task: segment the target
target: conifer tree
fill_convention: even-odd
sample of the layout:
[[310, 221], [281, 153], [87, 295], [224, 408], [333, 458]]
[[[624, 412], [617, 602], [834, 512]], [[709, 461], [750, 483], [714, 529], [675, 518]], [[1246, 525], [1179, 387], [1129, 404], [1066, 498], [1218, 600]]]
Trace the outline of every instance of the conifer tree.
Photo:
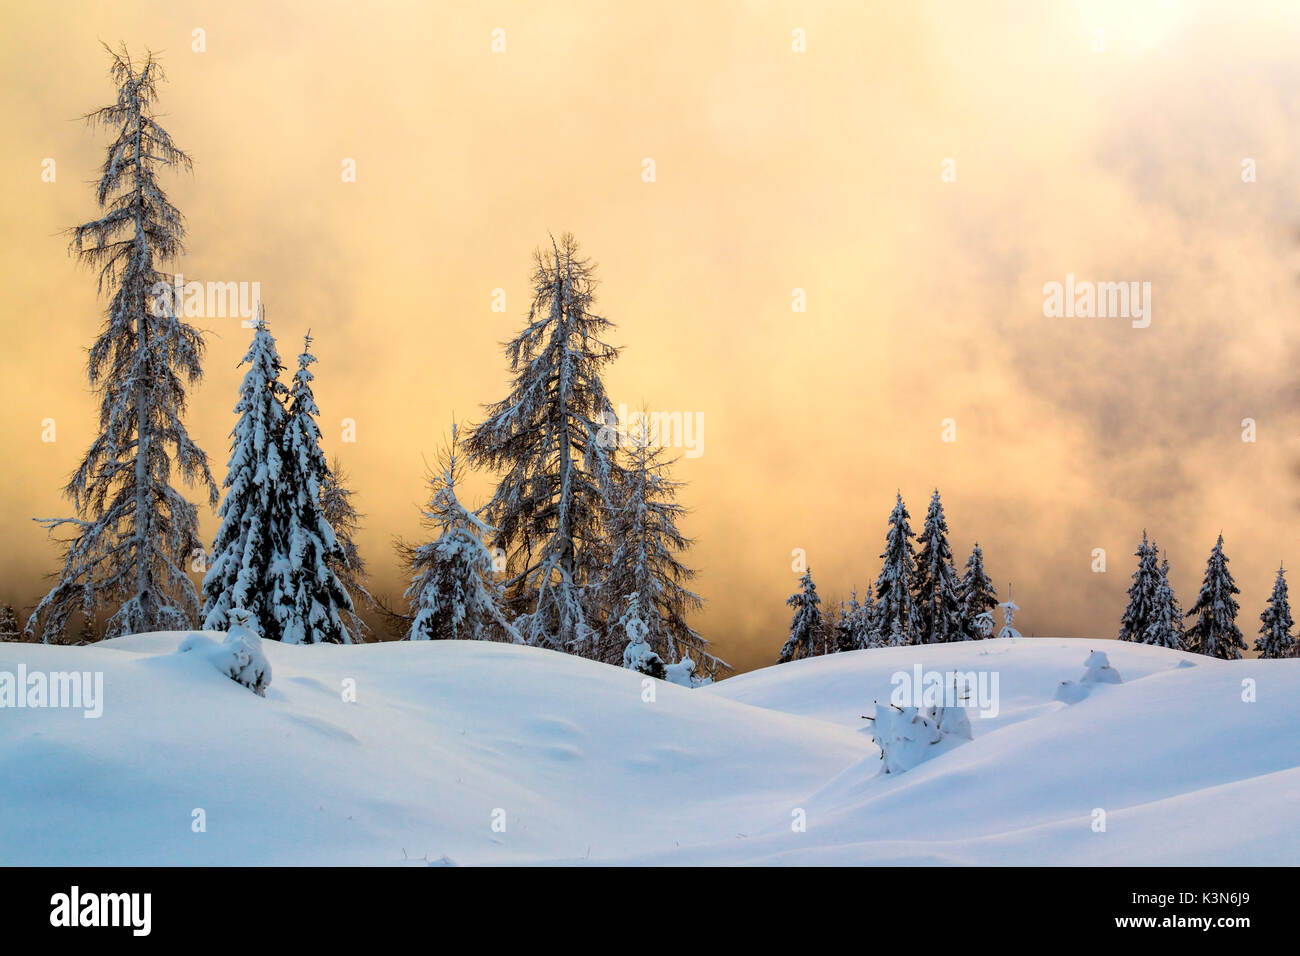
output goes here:
[[874, 607], [870, 590], [867, 591], [865, 603], [859, 599], [855, 588], [847, 605], [842, 603], [835, 634], [838, 651], [860, 650], [875, 646], [877, 642], [873, 629]]
[[12, 604], [0, 605], [0, 642], [18, 641], [21, 633], [16, 614]]
[[1270, 599], [1260, 617], [1261, 621], [1260, 635], [1255, 642], [1255, 649], [1263, 659], [1276, 659], [1295, 656], [1296, 641], [1291, 632], [1293, 621], [1289, 606], [1288, 591], [1283, 567], [1279, 567]]
[[[1166, 555], [1159, 567], [1156, 586], [1152, 599], [1151, 616], [1141, 635], [1134, 638], [1142, 643], [1174, 649], [1181, 649], [1183, 640], [1182, 614], [1169, 580], [1169, 563]], [[1152, 552], [1156, 548], [1152, 543]]]
[[702, 607], [702, 599], [687, 586], [697, 573], [680, 560], [692, 542], [677, 527], [687, 510], [675, 500], [682, 483], [672, 480], [666, 472], [673, 462], [664, 459], [664, 449], [653, 445], [645, 428], [635, 430], [626, 443], [627, 453], [619, 484], [611, 490], [611, 510], [606, 522], [611, 554], [604, 580], [605, 598], [615, 610], [627, 607], [631, 594], [638, 594], [638, 610], [647, 642], [666, 664], [674, 664], [687, 655], [712, 673], [721, 662], [708, 651], [708, 642], [687, 622], [687, 614]]
[[1155, 543], [1149, 542], [1145, 529], [1142, 540], [1135, 554], [1138, 558], [1138, 566], [1132, 576], [1132, 582], [1128, 590], [1129, 602], [1122, 617], [1118, 637], [1120, 641], [1143, 642], [1148, 628], [1154, 616], [1156, 593], [1160, 580], [1159, 568], [1157, 563], [1158, 553]]
[[856, 637], [853, 631], [853, 622], [854, 616], [859, 610], [860, 606], [854, 593], [851, 597], [850, 602], [840, 602], [832, 629], [834, 637], [833, 653], [837, 653], [850, 651], [858, 649], [856, 645]]
[[171, 485], [173, 472], [188, 484], [207, 488], [212, 508], [219, 498], [205, 456], [183, 426], [187, 390], [201, 380], [202, 334], [179, 319], [170, 301], [170, 280], [159, 267], [183, 253], [184, 219], [166, 195], [156, 175], [161, 168], [191, 169], [191, 162], [155, 118], [154, 105], [163, 70], [151, 54], [137, 65], [125, 50], [112, 52], [111, 76], [118, 87], [116, 102], [86, 116], [90, 125], [110, 128], [114, 133], [95, 191], [103, 216], [72, 229], [71, 249], [83, 263], [99, 269], [99, 291], [112, 290], [106, 318], [88, 356], [88, 382], [100, 395], [99, 432], [64, 490], [78, 517], [38, 519], [52, 534], [67, 525], [73, 536], [64, 540], [64, 564], [56, 584], [36, 607], [26, 627], [48, 641], [63, 633], [70, 613], [116, 604], [106, 623], [105, 636], [192, 627], [200, 599], [187, 573], [187, 562], [202, 552], [196, 508]]
[[286, 559], [284, 525], [276, 508], [283, 501], [281, 444], [286, 417], [283, 401], [287, 391], [278, 379], [282, 368], [275, 341], [263, 314], [259, 314], [249, 349], [240, 364], [247, 367], [234, 410], [239, 417], [231, 434], [231, 454], [223, 487], [227, 490], [219, 511], [221, 522], [212, 547], [212, 559], [203, 583], [204, 596], [203, 629], [225, 631], [231, 626], [230, 611], [238, 607], [250, 613], [250, 627], [267, 639], [280, 640], [279, 619], [272, 606], [273, 569]]
[[308, 334], [290, 387], [288, 408], [281, 447], [282, 467], [281, 495], [277, 506], [284, 530], [285, 558], [276, 568], [273, 599], [281, 638], [285, 643], [350, 643], [351, 637], [341, 617], [355, 609], [351, 599], [334, 568], [347, 560], [343, 549], [324, 515], [322, 489], [328, 474], [328, 465], [320, 445], [321, 435], [315, 419], [320, 414], [310, 384], [314, 377], [309, 367], [317, 361], [310, 351], [312, 337]]
[[827, 608], [822, 617], [822, 623], [815, 641], [815, 654], [824, 656], [838, 653], [838, 634], [845, 607], [844, 602], [833, 600], [827, 603]]
[[465, 466], [459, 451], [458, 426], [453, 422], [450, 442], [441, 456], [440, 467], [430, 480], [432, 495], [424, 515], [425, 524], [437, 535], [433, 540], [417, 547], [401, 547], [412, 581], [405, 594], [411, 605], [411, 622], [405, 637], [409, 640], [491, 640], [517, 642], [522, 641], [501, 607], [500, 588], [496, 580], [494, 557], [486, 543], [496, 531], [460, 502], [457, 490]]
[[916, 571], [916, 560], [912, 551], [910, 517], [899, 493], [889, 519], [889, 527], [881, 572], [875, 585], [876, 609], [874, 628], [886, 645], [914, 644], [918, 642], [921, 629], [920, 615], [913, 599], [913, 589]]
[[[876, 612], [872, 589], [868, 587], [864, 596], [859, 602], [856, 614], [852, 614], [853, 622], [852, 629], [857, 649], [866, 649], [881, 645], [881, 638], [876, 629]], [[856, 599], [856, 590], [853, 595]]]
[[801, 579], [800, 589], [791, 595], [786, 603], [795, 609], [788, 638], [781, 651], [778, 664], [811, 656], [816, 653], [816, 644], [820, 638], [823, 626], [822, 616], [819, 608], [820, 600], [813, 581], [811, 569], [807, 569]]
[[633, 593], [628, 596], [625, 612], [620, 616], [618, 623], [627, 636], [627, 642], [622, 655], [622, 666], [640, 673], [660, 679], [666, 679], [667, 674], [665, 665], [660, 657], [653, 649], [647, 639], [647, 630], [641, 610], [638, 595]]
[[960, 587], [948, 540], [948, 529], [938, 489], [932, 495], [920, 539], [921, 547], [917, 562], [915, 601], [920, 621], [919, 643], [945, 643], [964, 639]]
[[474, 466], [504, 472], [484, 516], [498, 530], [495, 545], [507, 551], [507, 597], [526, 642], [593, 657], [600, 651], [595, 639], [601, 615], [599, 585], [606, 562], [603, 520], [609, 509], [610, 489], [620, 483], [615, 442], [609, 439], [615, 414], [600, 377], [619, 350], [603, 340], [614, 325], [593, 311], [597, 283], [594, 264], [580, 255], [576, 240], [567, 233], [546, 252], [536, 252], [532, 300], [527, 327], [505, 347], [515, 382], [507, 398], [487, 408], [487, 418], [469, 434], [465, 447]]
[[964, 640], [984, 639], [991, 633], [980, 625], [981, 615], [991, 614], [998, 604], [996, 591], [984, 568], [982, 549], [977, 541], [965, 566], [960, 585], [961, 614]]
[[325, 519], [334, 531], [344, 557], [343, 561], [335, 562], [334, 571], [354, 603], [354, 610], [346, 613], [342, 619], [353, 643], [363, 643], [370, 629], [355, 610], [358, 599], [374, 610], [383, 613], [366, 584], [367, 566], [355, 542], [362, 517], [351, 502], [355, 493], [350, 487], [348, 474], [344, 470], [337, 456], [331, 462], [322, 486], [322, 508]]
[[1246, 646], [1241, 633], [1235, 622], [1239, 606], [1233, 595], [1240, 593], [1227, 567], [1228, 560], [1222, 551], [1223, 539], [1221, 533], [1209, 558], [1201, 589], [1195, 604], [1187, 613], [1187, 617], [1196, 616], [1197, 620], [1186, 632], [1186, 650], [1221, 659], [1238, 659]]

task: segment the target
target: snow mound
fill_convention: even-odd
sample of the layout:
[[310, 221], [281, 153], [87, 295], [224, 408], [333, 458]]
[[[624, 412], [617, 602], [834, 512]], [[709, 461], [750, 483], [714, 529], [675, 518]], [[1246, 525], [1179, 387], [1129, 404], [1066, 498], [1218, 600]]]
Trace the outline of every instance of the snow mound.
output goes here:
[[[829, 727], [861, 726], [862, 699], [888, 699], [892, 678], [920, 663], [928, 670], [990, 671], [1000, 676], [997, 714], [970, 713], [974, 739], [900, 775], [881, 774], [879, 758], [864, 759], [834, 777], [798, 805], [807, 812], [807, 832], [796, 836], [778, 827], [738, 848], [720, 843], [695, 858], [715, 864], [892, 865], [951, 864], [1024, 865], [1293, 865], [1300, 853], [1300, 712], [1300, 660], [1224, 661], [1148, 645], [1076, 639], [1032, 638], [868, 650], [820, 657], [743, 674], [695, 692], [821, 720]], [[1075, 670], [1100, 643], [1125, 683], [1093, 688], [1090, 698], [1070, 707], [1051, 698], [1060, 674]], [[1107, 832], [1093, 831], [1091, 811], [1099, 806], [1107, 811]], [[1249, 679], [1257, 690], [1249, 703], [1243, 683]]]
[[[545, 650], [502, 643], [445, 641], [301, 647], [259, 642], [276, 682], [255, 698], [199, 652], [223, 647], [225, 632], [139, 634], [83, 648], [0, 643], [0, 672], [90, 671], [103, 673], [103, 716], [93, 721], [71, 708], [0, 709], [0, 850], [4, 863], [26, 865], [462, 865], [556, 863], [887, 865], [953, 863], [1013, 865], [1293, 865], [1300, 851], [1300, 660], [1219, 661], [1155, 647], [1105, 642], [1107, 661], [1125, 676], [1070, 707], [1052, 698], [1054, 685], [1104, 642], [1040, 638], [874, 649], [801, 660], [693, 689], [657, 682], [655, 695], [642, 695], [642, 674]], [[996, 708], [964, 708], [974, 737], [900, 773], [882, 774], [881, 752], [862, 731], [863, 701], [889, 700], [892, 678], [915, 667], [996, 675]], [[1106, 809], [1106, 833], [1092, 829], [1092, 810]], [[807, 827], [791, 828], [796, 811]]]

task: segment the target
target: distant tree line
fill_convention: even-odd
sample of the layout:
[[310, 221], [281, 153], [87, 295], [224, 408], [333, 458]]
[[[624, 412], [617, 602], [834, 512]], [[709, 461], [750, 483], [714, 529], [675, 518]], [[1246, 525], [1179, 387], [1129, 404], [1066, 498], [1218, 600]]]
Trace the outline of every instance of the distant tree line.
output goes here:
[[956, 570], [948, 538], [948, 527], [938, 489], [934, 490], [916, 550], [907, 509], [899, 492], [889, 519], [881, 570], [874, 584], [860, 601], [857, 591], [828, 614], [823, 614], [810, 567], [805, 570], [798, 589], [786, 602], [795, 609], [788, 637], [781, 648], [778, 663], [816, 655], [880, 647], [953, 642], [986, 638], [992, 633], [992, 609], [998, 605], [996, 590], [985, 571], [983, 552], [977, 541], [960, 576]]

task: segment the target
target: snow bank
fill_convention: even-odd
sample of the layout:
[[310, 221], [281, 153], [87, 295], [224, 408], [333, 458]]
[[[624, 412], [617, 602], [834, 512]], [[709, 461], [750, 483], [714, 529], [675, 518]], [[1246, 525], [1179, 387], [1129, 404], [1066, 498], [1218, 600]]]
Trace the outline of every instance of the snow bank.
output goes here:
[[[874, 749], [857, 731], [701, 696], [701, 692], [654, 680], [653, 700], [647, 700], [639, 673], [535, 648], [480, 642], [407, 642], [350, 646], [293, 646], [262, 642], [275, 678], [262, 700], [217, 671], [200, 653], [175, 653], [190, 634], [156, 632], [83, 647], [0, 644], [0, 669], [90, 670], [104, 673], [103, 715], [87, 721], [80, 711], [0, 709], [0, 863], [71, 865], [155, 864], [402, 865], [447, 859], [461, 865], [616, 860], [758, 831], [827, 779]], [[207, 647], [217, 647], [226, 634], [206, 632]]]
[[[310, 864], [471, 865], [520, 863], [807, 864], [1294, 864], [1300, 851], [1300, 660], [1221, 662], [1142, 645], [1051, 639], [992, 641], [853, 652], [781, 665], [692, 690], [659, 681], [646, 696], [638, 673], [529, 647], [469, 641], [297, 647], [263, 642], [275, 679], [263, 700], [231, 681], [199, 653], [176, 653], [189, 634], [137, 635], [85, 648], [0, 643], [0, 671], [96, 671], [104, 674], [103, 717], [87, 721], [77, 709], [0, 709], [0, 861], [13, 864]], [[861, 730], [872, 700], [888, 701], [892, 676], [919, 663], [928, 670], [985, 670], [999, 674], [997, 714], [968, 713], [975, 738], [899, 775], [881, 773], [881, 753]], [[1100, 643], [1124, 683], [1100, 685], [1073, 707], [1052, 698]], [[1094, 829], [1095, 810], [1104, 810], [1105, 830]], [[208, 648], [226, 637], [210, 631]]]

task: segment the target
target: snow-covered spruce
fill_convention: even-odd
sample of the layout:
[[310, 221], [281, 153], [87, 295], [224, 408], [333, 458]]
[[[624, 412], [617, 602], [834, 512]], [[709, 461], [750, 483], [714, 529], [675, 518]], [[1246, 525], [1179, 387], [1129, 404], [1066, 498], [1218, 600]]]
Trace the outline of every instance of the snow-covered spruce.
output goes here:
[[864, 602], [859, 599], [857, 590], [853, 588], [848, 602], [841, 601], [822, 624], [827, 644], [826, 653], [836, 653], [864, 649], [876, 646], [879, 642], [874, 631], [874, 606], [869, 588]]
[[323, 514], [338, 541], [345, 560], [334, 562], [334, 571], [354, 603], [354, 609], [345, 613], [342, 618], [353, 643], [363, 643], [370, 629], [355, 610], [358, 598], [373, 610], [379, 610], [379, 604], [366, 586], [367, 566], [355, 542], [355, 537], [359, 530], [361, 518], [351, 500], [355, 493], [349, 485], [347, 473], [343, 469], [340, 460], [336, 457], [329, 463], [329, 469], [322, 483], [321, 497]]
[[[684, 654], [701, 663], [711, 673], [726, 664], [707, 651], [708, 643], [687, 621], [687, 614], [702, 608], [702, 598], [688, 587], [696, 572], [680, 560], [692, 542], [679, 531], [678, 522], [687, 510], [675, 500], [682, 483], [672, 480], [666, 472], [672, 462], [664, 459], [664, 449], [652, 446], [644, 424], [628, 437], [626, 459], [620, 482], [611, 486], [610, 512], [605, 523], [613, 551], [602, 585], [604, 603], [614, 609], [611, 618], [628, 606], [631, 595], [637, 594], [641, 617], [646, 627], [645, 639], [666, 664], [676, 663]], [[607, 641], [618, 653], [614, 660], [623, 658], [622, 628], [614, 626], [613, 640]], [[609, 662], [612, 655], [607, 651], [600, 656]]]
[[232, 449], [223, 486], [226, 490], [219, 512], [221, 522], [212, 547], [212, 560], [204, 580], [203, 629], [224, 631], [231, 625], [230, 610], [238, 607], [250, 615], [250, 627], [271, 640], [280, 640], [279, 619], [270, 605], [272, 570], [286, 559], [283, 524], [277, 521], [276, 507], [281, 499], [281, 442], [286, 415], [282, 397], [288, 392], [278, 379], [282, 367], [274, 339], [262, 313], [258, 315], [250, 346], [241, 364], [247, 366], [234, 411], [239, 417], [231, 433]]
[[1145, 643], [1148, 629], [1153, 618], [1160, 577], [1157, 561], [1158, 552], [1154, 542], [1149, 542], [1144, 528], [1142, 540], [1135, 554], [1138, 559], [1138, 565], [1132, 576], [1132, 581], [1128, 590], [1129, 601], [1121, 620], [1118, 640]]
[[282, 442], [282, 479], [278, 491], [277, 510], [284, 525], [285, 555], [273, 570], [275, 594], [272, 598], [280, 639], [286, 643], [350, 643], [351, 637], [341, 617], [354, 609], [352, 601], [334, 569], [347, 558], [323, 512], [322, 489], [329, 469], [320, 444], [321, 437], [315, 418], [319, 414], [310, 385], [313, 378], [310, 367], [316, 360], [310, 351], [311, 337], [307, 335], [290, 388], [289, 404]]
[[264, 698], [272, 676], [271, 667], [261, 647], [261, 639], [253, 628], [253, 615], [240, 607], [227, 610], [230, 623], [225, 640], [219, 645], [202, 635], [192, 635], [178, 646], [177, 653], [201, 653], [217, 670]]
[[881, 572], [875, 586], [875, 611], [874, 630], [883, 637], [883, 643], [890, 646], [917, 643], [921, 627], [920, 618], [913, 597], [916, 569], [916, 562], [912, 548], [912, 534], [909, 523], [910, 517], [899, 493], [889, 519], [889, 527]]
[[1162, 560], [1158, 573], [1158, 581], [1152, 600], [1151, 615], [1146, 627], [1139, 638], [1139, 642], [1174, 649], [1181, 649], [1183, 645], [1182, 613], [1169, 580], [1169, 563], [1166, 555]]
[[36, 607], [25, 626], [49, 643], [63, 633], [71, 613], [117, 604], [106, 623], [105, 636], [192, 627], [199, 608], [199, 595], [187, 575], [186, 562], [202, 551], [196, 508], [171, 485], [173, 474], [208, 489], [210, 506], [216, 506], [219, 496], [204, 454], [185, 429], [186, 390], [201, 380], [202, 337], [198, 330], [180, 320], [168, 297], [154, 294], [156, 289], [171, 290], [171, 280], [158, 267], [181, 254], [184, 230], [182, 213], [169, 201], [156, 176], [159, 167], [191, 169], [191, 161], [154, 117], [154, 104], [163, 69], [150, 54], [138, 67], [124, 49], [112, 55], [110, 74], [118, 86], [116, 102], [86, 116], [88, 123], [115, 131], [95, 189], [103, 217], [73, 228], [71, 248], [82, 262], [99, 269], [99, 288], [113, 290], [102, 331], [89, 350], [88, 382], [100, 394], [99, 433], [63, 491], [75, 506], [77, 517], [38, 520], [51, 534], [67, 525], [73, 536], [62, 540], [65, 562], [55, 585]]
[[488, 408], [488, 417], [469, 434], [465, 445], [473, 465], [502, 473], [494, 495], [485, 507], [485, 517], [498, 531], [493, 544], [507, 550], [506, 598], [526, 642], [594, 657], [598, 651], [596, 635], [602, 613], [597, 586], [608, 558], [602, 522], [609, 509], [609, 488], [618, 481], [616, 416], [601, 379], [602, 369], [618, 355], [618, 349], [603, 340], [613, 323], [592, 311], [597, 283], [594, 264], [580, 256], [577, 241], [567, 233], [547, 251], [536, 251], [532, 302], [526, 328], [505, 347], [514, 379], [509, 396]]
[[936, 488], [930, 502], [920, 538], [921, 546], [917, 559], [915, 600], [920, 621], [919, 643], [946, 643], [966, 639], [967, 635], [963, 626], [960, 587], [948, 540], [948, 530], [939, 492]]
[[789, 635], [780, 652], [778, 663], [784, 663], [816, 654], [816, 642], [820, 639], [823, 628], [819, 599], [810, 567], [802, 576], [799, 589], [788, 598], [786, 603], [795, 609]]
[[459, 452], [458, 426], [453, 422], [449, 444], [441, 455], [438, 469], [430, 479], [431, 497], [423, 516], [425, 524], [436, 535], [433, 540], [415, 547], [403, 546], [401, 550], [413, 580], [405, 593], [413, 619], [405, 636], [409, 640], [475, 639], [520, 642], [521, 638], [502, 610], [500, 588], [496, 580], [494, 558], [485, 541], [496, 531], [460, 502], [457, 491], [464, 465]]
[[973, 738], [970, 722], [965, 707], [959, 706], [898, 707], [877, 702], [869, 731], [874, 743], [880, 748], [884, 774], [902, 773]]
[[875, 629], [876, 614], [872, 591], [869, 586], [862, 600], [858, 601], [856, 589], [852, 594], [852, 599], [849, 610], [850, 630], [855, 648], [864, 649], [879, 646], [881, 642], [879, 633]]
[[638, 594], [629, 595], [625, 611], [617, 622], [626, 635], [627, 642], [622, 655], [622, 666], [646, 675], [661, 679], [667, 678], [664, 662], [647, 641], [648, 629], [642, 616]]
[[961, 613], [966, 639], [983, 639], [991, 636], [994, 627], [992, 612], [998, 605], [996, 591], [984, 568], [982, 549], [977, 541], [965, 566], [960, 585]]
[[1276, 659], [1295, 656], [1296, 648], [1296, 641], [1291, 632], [1293, 621], [1289, 606], [1288, 591], [1283, 567], [1279, 567], [1272, 592], [1264, 611], [1260, 614], [1261, 626], [1255, 645], [1255, 650], [1259, 652], [1261, 658]]
[[1246, 645], [1242, 635], [1235, 622], [1239, 606], [1233, 595], [1240, 593], [1227, 567], [1228, 560], [1223, 553], [1223, 538], [1220, 534], [1208, 560], [1207, 567], [1196, 603], [1187, 613], [1187, 617], [1197, 617], [1196, 621], [1185, 633], [1186, 650], [1208, 656], [1226, 660], [1239, 659]]

